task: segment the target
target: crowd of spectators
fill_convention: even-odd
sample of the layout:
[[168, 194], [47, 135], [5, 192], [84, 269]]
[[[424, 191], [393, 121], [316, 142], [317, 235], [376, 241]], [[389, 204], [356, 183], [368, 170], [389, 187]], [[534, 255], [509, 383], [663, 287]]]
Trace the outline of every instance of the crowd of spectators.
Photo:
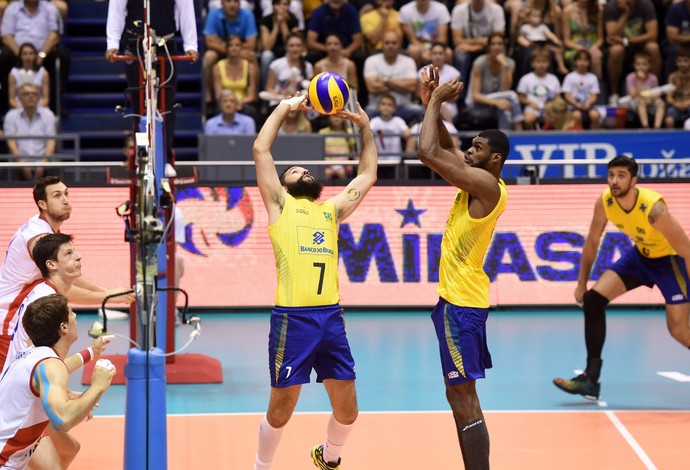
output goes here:
[[[408, 130], [421, 121], [420, 73], [429, 63], [439, 68], [442, 82], [458, 76], [466, 85], [457, 102], [444, 106], [442, 117], [459, 129], [497, 127], [503, 130], [594, 129], [612, 125], [609, 117], [622, 107], [628, 108], [627, 127], [679, 128], [690, 118], [690, 0], [420, 0], [210, 0], [203, 5], [201, 37], [204, 131], [215, 134], [248, 132], [247, 117], [257, 130], [279, 100], [305, 89], [314, 75], [325, 71], [338, 72], [352, 87], [352, 98], [359, 101], [373, 118], [390, 111], [406, 125], [397, 148], [408, 149]], [[0, 114], [21, 105], [18, 90], [23, 83], [34, 83], [39, 89], [38, 109], [52, 107], [59, 94], [51, 84], [57, 57], [69, 64], [69, 57], [58, 47], [68, 4], [59, 0], [13, 0], [5, 6], [0, 27], [3, 48], [0, 54]], [[312, 132], [333, 126], [326, 117], [315, 114], [295, 115], [287, 122], [292, 130]], [[402, 129], [398, 120], [382, 117], [388, 128]], [[70, 67], [62, 65], [59, 70], [66, 74]]]
[[[309, 80], [321, 71], [335, 71], [347, 79], [357, 98], [374, 118], [381, 113], [381, 99], [394, 103], [393, 113], [409, 128], [420, 121], [423, 111], [419, 97], [420, 72], [429, 63], [440, 68], [442, 81], [459, 76], [466, 86], [459, 99], [443, 110], [444, 118], [460, 129], [494, 126], [506, 130], [554, 129], [554, 113], [568, 113], [567, 129], [594, 129], [610, 125], [618, 107], [628, 107], [628, 127], [680, 128], [689, 117], [690, 75], [690, 0], [504, 0], [461, 0], [457, 2], [437, 0], [327, 0], [321, 1], [279, 0], [257, 2], [233, 0], [221, 0], [218, 7], [208, 11], [203, 34], [206, 50], [204, 65], [213, 82], [205, 91], [207, 117], [217, 114], [219, 91], [232, 87], [239, 98], [237, 111], [253, 117], [258, 127], [279, 99], [306, 88]], [[235, 61], [221, 79], [216, 61], [227, 56]], [[329, 125], [326, 118], [309, 115], [314, 132]], [[674, 84], [675, 90], [664, 94], [658, 91], [661, 85]], [[240, 64], [236, 56], [238, 47], [247, 63]], [[558, 99], [550, 114], [548, 121], [547, 104]]]

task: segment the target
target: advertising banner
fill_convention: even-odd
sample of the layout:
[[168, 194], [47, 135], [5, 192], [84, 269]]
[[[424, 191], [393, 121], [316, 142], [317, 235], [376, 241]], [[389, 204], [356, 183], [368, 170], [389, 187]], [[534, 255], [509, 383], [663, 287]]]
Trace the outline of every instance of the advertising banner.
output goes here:
[[[436, 303], [441, 240], [448, 212], [456, 193], [453, 187], [377, 187], [372, 189], [357, 211], [341, 224], [339, 232], [339, 274], [342, 305], [348, 306], [376, 306], [427, 307]], [[509, 186], [508, 206], [500, 219], [483, 265], [491, 281], [491, 304], [497, 306], [520, 305], [574, 305], [573, 295], [584, 241], [587, 234], [595, 201], [605, 188], [604, 184]], [[276, 285], [275, 261], [267, 230], [267, 216], [257, 187], [198, 187], [179, 190], [177, 200], [185, 219], [185, 243], [179, 247], [186, 267], [180, 286], [189, 292], [192, 307], [268, 307], [273, 304]], [[83, 274], [108, 287], [130, 286], [130, 257], [128, 245], [124, 240], [124, 225], [113, 209], [129, 197], [126, 188], [70, 188], [73, 216], [63, 224], [62, 231], [74, 235], [78, 251], [83, 257]], [[0, 246], [6, 247], [17, 228], [36, 212], [30, 189], [4, 189], [0, 205]], [[690, 226], [690, 183], [643, 185], [663, 193], [672, 213], [687, 230]], [[594, 280], [631, 245], [631, 241], [609, 223], [591, 276]], [[664, 302], [659, 292], [642, 287], [620, 298], [619, 303], [654, 305]], [[341, 191], [343, 187], [326, 187], [322, 196], [325, 200]]]
[[504, 168], [504, 177], [511, 178], [524, 175], [524, 167], [518, 164], [523, 161], [527, 164], [532, 161], [573, 161], [591, 159], [601, 160], [602, 164], [596, 165], [540, 165], [536, 167], [540, 178], [605, 178], [607, 170], [605, 163], [617, 155], [625, 154], [637, 159], [658, 159], [659, 163], [641, 165], [639, 177], [644, 178], [681, 178], [690, 176], [690, 163], [674, 163], [672, 159], [690, 158], [690, 132], [677, 130], [648, 132], [618, 132], [612, 131], [592, 132], [565, 132], [515, 133], [510, 136], [511, 146], [510, 159], [511, 165]]

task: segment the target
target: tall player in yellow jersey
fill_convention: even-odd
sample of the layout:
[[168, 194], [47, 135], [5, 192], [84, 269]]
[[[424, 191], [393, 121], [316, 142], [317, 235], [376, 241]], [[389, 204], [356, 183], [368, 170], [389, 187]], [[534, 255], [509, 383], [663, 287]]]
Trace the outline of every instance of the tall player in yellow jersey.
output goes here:
[[432, 316], [438, 340], [447, 398], [452, 409], [465, 469], [484, 470], [489, 468], [489, 435], [475, 387], [476, 379], [485, 378], [485, 369], [493, 367], [486, 339], [486, 322], [488, 315], [490, 282], [483, 268], [483, 262], [499, 216], [505, 208], [507, 197], [505, 185], [500, 176], [503, 165], [509, 154], [510, 146], [507, 136], [499, 130], [487, 130], [479, 133], [465, 153], [455, 147], [440, 117], [442, 102], [456, 100], [464, 85], [455, 78], [439, 86], [437, 67], [430, 67], [422, 73], [422, 97], [427, 107], [420, 136], [418, 155], [421, 161], [458, 189], [455, 199], [450, 211], [442, 241], [438, 292], [440, 297]]
[[[556, 378], [553, 382], [559, 388], [571, 394], [579, 394], [590, 400], [597, 400], [601, 393], [599, 380], [602, 364], [601, 355], [605, 339], [606, 329], [605, 308], [608, 303], [626, 292], [642, 285], [650, 287], [657, 285], [665, 298], [667, 325], [672, 336], [686, 347], [690, 347], [690, 306], [688, 294], [688, 272], [687, 267], [690, 263], [690, 240], [684, 230], [670, 213], [662, 195], [649, 189], [636, 186], [638, 166], [634, 159], [626, 156], [617, 156], [608, 163], [608, 187], [595, 202], [593, 218], [584, 245], [575, 299], [583, 308], [585, 319], [585, 339], [587, 351], [587, 366], [584, 373], [570, 380]], [[635, 244], [616, 262], [606, 270], [592, 288], [587, 291], [587, 284], [598, 249], [600, 240], [609, 220], [621, 231], [631, 237]]]
[[261, 423], [255, 469], [270, 469], [284, 427], [292, 416], [303, 383], [309, 383], [312, 368], [317, 372], [317, 382], [322, 382], [329, 396], [333, 411], [328, 424], [325, 444], [314, 447], [311, 454], [314, 464], [322, 470], [339, 468], [341, 450], [358, 415], [355, 387], [355, 368], [345, 331], [342, 310], [339, 305], [338, 270], [338, 225], [354, 212], [377, 179], [377, 152], [368, 117], [357, 102], [357, 113], [341, 110], [339, 117], [353, 121], [361, 131], [361, 151], [357, 175], [342, 192], [322, 203], [317, 203], [323, 186], [304, 168], [295, 166], [278, 175], [271, 153], [278, 131], [290, 110], [309, 110], [304, 97], [299, 95], [282, 101], [269, 117], [257, 136], [253, 149], [258, 185], [269, 219], [269, 235], [274, 248], [278, 285], [269, 338], [269, 367], [272, 386], [268, 410]]

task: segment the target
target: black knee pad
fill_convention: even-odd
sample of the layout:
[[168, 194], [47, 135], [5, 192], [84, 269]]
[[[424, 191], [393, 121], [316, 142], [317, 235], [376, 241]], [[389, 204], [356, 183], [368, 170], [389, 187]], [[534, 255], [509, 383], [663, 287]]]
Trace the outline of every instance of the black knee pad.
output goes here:
[[592, 316], [603, 316], [605, 312], [605, 308], [608, 304], [609, 300], [594, 290], [590, 289], [584, 294], [583, 299], [583, 310], [585, 315]]

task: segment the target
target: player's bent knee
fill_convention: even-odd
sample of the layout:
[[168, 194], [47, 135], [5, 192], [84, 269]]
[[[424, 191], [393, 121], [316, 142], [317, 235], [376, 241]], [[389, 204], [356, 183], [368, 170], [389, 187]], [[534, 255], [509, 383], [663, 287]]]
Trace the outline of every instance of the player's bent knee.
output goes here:
[[609, 301], [608, 299], [596, 291], [591, 289], [584, 294], [583, 299], [583, 308], [585, 315], [596, 316], [604, 316], [605, 312], [605, 307], [608, 305]]
[[271, 427], [278, 429], [286, 426], [290, 419], [292, 413], [278, 412], [270, 412], [270, 411], [266, 414], [266, 418]]

